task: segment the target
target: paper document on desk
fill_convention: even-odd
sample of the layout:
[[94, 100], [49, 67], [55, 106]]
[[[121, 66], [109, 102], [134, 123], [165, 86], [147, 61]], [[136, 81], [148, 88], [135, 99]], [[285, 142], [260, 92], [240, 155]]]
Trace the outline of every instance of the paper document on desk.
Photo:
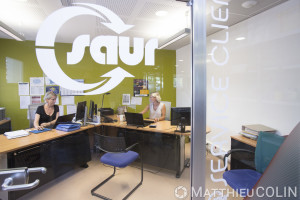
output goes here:
[[9, 139], [11, 139], [21, 137], [28, 136], [29, 134], [29, 132], [25, 130], [20, 130], [16, 131], [6, 132], [3, 134]]

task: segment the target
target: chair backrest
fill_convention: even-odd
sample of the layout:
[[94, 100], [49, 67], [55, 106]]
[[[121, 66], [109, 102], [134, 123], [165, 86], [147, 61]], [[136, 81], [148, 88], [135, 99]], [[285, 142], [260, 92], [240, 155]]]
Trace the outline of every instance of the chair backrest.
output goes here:
[[165, 101], [160, 101], [165, 104], [166, 110], [166, 115], [165, 120], [170, 120], [170, 116], [171, 106], [171, 102]]
[[34, 124], [35, 114], [38, 107], [45, 104], [46, 103], [40, 103], [38, 104], [32, 104], [28, 105], [28, 110], [29, 114], [28, 112], [29, 118], [29, 128], [33, 128], [34, 127], [33, 122]]
[[284, 140], [284, 137], [282, 136], [277, 135], [273, 133], [264, 132], [260, 132], [258, 137], [257, 144], [255, 152], [255, 163], [256, 171], [263, 173], [267, 167], [277, 151]]
[[[300, 150], [300, 121], [293, 130], [287, 137], [274, 157], [268, 168], [266, 170], [253, 189], [254, 191], [258, 188], [274, 188], [278, 189], [279, 193], [283, 198], [283, 189], [286, 189], [287, 193], [284, 193], [286, 198], [284, 199], [299, 199], [299, 187], [300, 173], [299, 169], [300, 163], [300, 158], [299, 154]], [[252, 199], [263, 199], [259, 192], [254, 192], [254, 194], [250, 197], [246, 198], [247, 200]], [[275, 194], [273, 199], [275, 199]]]
[[126, 145], [125, 138], [123, 137], [115, 137], [100, 135], [96, 134], [96, 137], [94, 137], [98, 140], [98, 144], [101, 149], [106, 152], [121, 152], [125, 150], [126, 149]]

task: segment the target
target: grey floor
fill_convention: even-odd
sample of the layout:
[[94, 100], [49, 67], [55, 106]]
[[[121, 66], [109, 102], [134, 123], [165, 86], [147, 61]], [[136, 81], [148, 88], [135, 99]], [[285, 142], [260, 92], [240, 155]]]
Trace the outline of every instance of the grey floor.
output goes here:
[[[100, 155], [94, 154], [92, 160], [88, 163], [89, 167], [87, 168], [79, 168], [67, 173], [53, 181], [18, 199], [21, 200], [55, 200], [59, 199], [68, 200], [93, 200], [100, 199], [91, 195], [90, 190], [107, 177], [113, 172], [113, 168], [101, 164], [99, 160]], [[190, 199], [190, 168], [186, 168], [180, 178], [175, 178], [175, 172], [160, 169], [149, 166], [145, 166], [144, 177], [144, 183], [131, 195], [129, 199], [140, 200], [151, 200], [155, 199], [160, 200], [180, 199], [175, 196], [175, 189], [180, 186], [185, 186], [188, 192], [187, 195], [184, 199]], [[126, 168], [117, 170], [116, 176], [96, 191], [102, 195], [107, 196], [113, 199], [122, 199], [127, 193], [132, 188], [140, 181], [140, 171], [138, 163], [134, 165]], [[208, 154], [206, 160], [206, 187], [210, 189], [222, 189], [226, 188], [222, 182], [213, 183], [210, 179], [212, 173], [211, 171], [211, 160], [213, 160], [213, 165], [216, 170], [219, 159]], [[190, 144], [186, 144], [186, 156], [189, 157]], [[222, 173], [213, 173], [215, 179], [222, 177]], [[205, 195], [206, 199], [209, 199], [209, 195]], [[243, 199], [241, 198], [231, 198], [226, 199]], [[209, 194], [213, 194], [211, 190]], [[203, 189], [203, 196], [205, 192]]]

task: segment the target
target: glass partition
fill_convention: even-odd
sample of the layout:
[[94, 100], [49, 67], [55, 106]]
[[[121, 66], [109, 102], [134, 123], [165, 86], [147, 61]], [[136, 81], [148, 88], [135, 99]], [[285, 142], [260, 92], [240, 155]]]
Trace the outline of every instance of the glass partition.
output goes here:
[[[95, 193], [112, 198], [122, 198], [141, 181], [141, 171], [143, 168], [143, 183], [128, 198], [137, 199], [242, 199], [248, 194], [249, 198], [261, 197], [298, 199], [294, 192], [299, 191], [299, 173], [292, 171], [284, 186], [268, 173], [263, 180], [264, 187], [259, 180], [268, 169], [273, 169], [272, 163], [280, 163], [280, 152], [274, 162], [258, 162], [257, 153], [260, 148], [262, 131], [284, 142], [278, 146], [285, 145], [284, 141], [299, 121], [299, 85], [297, 81], [299, 74], [299, 0], [269, 1], [265, 0], [247, 1], [214, 0], [208, 1], [135, 0], [115, 1], [97, 0], [99, 1], [0, 1], [0, 26], [10, 31], [0, 32], [0, 107], [5, 107], [6, 120], [11, 120], [12, 131], [34, 129], [35, 110], [38, 106], [48, 116], [52, 116], [55, 110], [54, 118], [48, 117], [44, 128], [51, 128], [59, 114], [72, 125], [60, 132], [54, 128], [49, 132], [43, 132], [9, 140], [6, 135], [0, 135], [0, 168], [32, 167], [47, 167], [47, 174], [30, 174], [29, 184], [39, 178], [41, 184], [35, 189], [13, 192], [0, 192], [0, 199], [98, 199]], [[118, 165], [115, 176], [101, 187], [95, 187], [114, 172], [113, 163], [100, 160], [105, 154], [101, 146], [103, 136], [125, 139], [125, 146], [137, 145], [130, 149], [140, 154], [127, 167]], [[257, 179], [251, 181], [246, 178], [242, 183], [252, 183], [245, 188], [234, 188], [234, 183], [225, 179], [234, 172], [225, 169], [251, 170]], [[190, 124], [186, 124], [187, 116], [180, 116], [175, 125], [171, 124], [172, 110], [184, 108], [191, 112]], [[75, 115], [78, 102], [86, 102], [85, 115], [78, 121], [67, 118]], [[137, 113], [129, 126], [126, 122], [125, 112]], [[246, 153], [238, 151], [225, 155], [233, 149], [246, 149]], [[262, 164], [265, 169], [257, 173], [257, 166]], [[46, 95], [49, 90], [58, 95]], [[67, 131], [79, 125], [81, 129]], [[278, 150], [272, 146], [272, 153]], [[238, 174], [236, 179], [242, 180]]]
[[[297, 78], [299, 74], [299, 58], [296, 52], [299, 51], [299, 23], [296, 19], [299, 14], [299, 1], [284, 1], [273, 2], [263, 1], [248, 1], [244, 2], [236, 1], [211, 1], [213, 7], [218, 7], [216, 11], [210, 13], [207, 22], [208, 31], [207, 46], [207, 125], [211, 128], [211, 132], [207, 134], [207, 153], [206, 186], [209, 195], [226, 199], [242, 199], [247, 196], [275, 198], [282, 197], [293, 199], [298, 198], [291, 192], [283, 192], [299, 190], [299, 184], [295, 186], [295, 181], [299, 183], [299, 178], [288, 178], [285, 186], [280, 186], [280, 180], [276, 179], [277, 174], [262, 187], [258, 180], [269, 168], [262, 171], [258, 170], [261, 163], [258, 150], [263, 143], [260, 138], [262, 132], [267, 132], [271, 135], [288, 136], [299, 121], [299, 100]], [[235, 149], [245, 149], [249, 152], [238, 151], [232, 152], [228, 157], [224, 154]], [[244, 176], [248, 173], [253, 173], [252, 179]], [[243, 171], [225, 171], [225, 167], [232, 170], [245, 170]], [[244, 18], [238, 22], [235, 21], [243, 14]], [[272, 163], [267, 162], [266, 166], [273, 168]], [[297, 172], [291, 172], [292, 176], [296, 176]], [[270, 137], [269, 142], [275, 140]], [[274, 142], [271, 148], [276, 146]], [[225, 156], [225, 165], [223, 162]]]
[[[190, 144], [191, 124], [185, 124], [185, 131], [180, 133], [181, 124], [171, 125], [171, 109], [181, 107], [192, 107], [191, 64], [191, 8], [186, 2], [165, 0], [138, 1], [134, 0], [118, 1], [79, 1], [1, 1], [0, 19], [14, 34], [24, 36], [26, 41], [19, 41], [4, 33], [0, 35], [0, 77], [0, 107], [6, 107], [6, 116], [11, 119], [12, 131], [31, 129], [49, 128], [53, 130], [10, 140], [2, 135], [1, 144], [19, 140], [19, 146], [11, 149], [1, 149], [1, 168], [31, 167], [47, 167], [47, 174], [30, 174], [29, 184], [39, 178], [40, 182], [38, 187], [32, 190], [7, 192], [2, 199], [97, 199], [97, 194], [114, 199], [121, 199], [140, 182], [141, 165], [143, 161], [143, 184], [128, 198], [135, 199], [181, 199], [190, 197]], [[100, 188], [90, 191], [114, 172], [113, 167], [99, 159], [106, 154], [100, 148], [102, 135], [113, 137], [125, 138], [126, 147], [139, 143], [131, 150], [139, 153], [139, 158], [125, 168], [118, 167], [115, 176]], [[149, 126], [145, 122], [134, 119], [128, 126], [125, 117], [125, 112], [134, 113], [143, 113], [143, 120], [150, 118], [155, 121]], [[45, 125], [38, 119], [38, 127], [35, 122], [36, 116], [46, 118]], [[73, 122], [82, 126], [76, 131], [77, 125], [66, 126]], [[47, 96], [50, 90], [58, 96], [53, 95]], [[181, 56], [179, 52], [184, 52], [187, 56]], [[83, 107], [76, 108], [77, 104]]]

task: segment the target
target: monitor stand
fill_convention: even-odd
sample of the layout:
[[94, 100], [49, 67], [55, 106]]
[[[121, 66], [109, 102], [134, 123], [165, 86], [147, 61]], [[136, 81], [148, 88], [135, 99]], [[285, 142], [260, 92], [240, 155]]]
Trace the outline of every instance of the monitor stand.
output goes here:
[[181, 123], [179, 123], [178, 128], [179, 126], [179, 130], [175, 130], [175, 132], [179, 132], [183, 133], [186, 132], [185, 129], [185, 125]]

